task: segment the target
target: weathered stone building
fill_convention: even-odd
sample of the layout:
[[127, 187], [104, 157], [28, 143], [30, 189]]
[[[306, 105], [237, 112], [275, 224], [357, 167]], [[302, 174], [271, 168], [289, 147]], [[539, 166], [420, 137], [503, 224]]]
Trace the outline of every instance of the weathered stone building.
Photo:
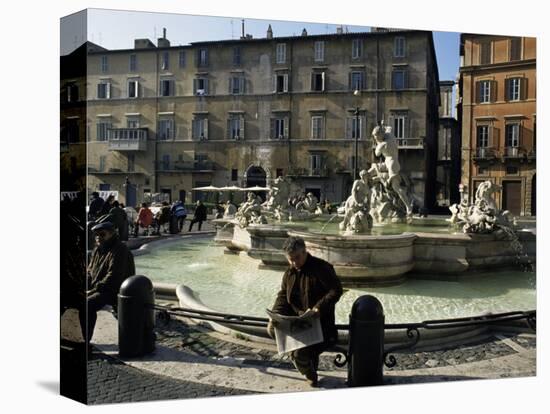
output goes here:
[[290, 175], [297, 185], [331, 201], [343, 200], [351, 188], [355, 137], [358, 141], [358, 168], [364, 168], [374, 159], [370, 134], [379, 119], [391, 124], [399, 140], [402, 169], [412, 178], [420, 206], [433, 207], [438, 127], [438, 72], [431, 32], [415, 31], [352, 33], [274, 37], [269, 29], [266, 38], [197, 42], [184, 46], [171, 46], [165, 35], [155, 45], [147, 39], [137, 39], [133, 49], [90, 51], [88, 55], [86, 87], [87, 96], [88, 190], [118, 190], [126, 204], [137, 204], [149, 193], [167, 193], [169, 198], [191, 201], [201, 194], [189, 191], [194, 187], [212, 184], [216, 186], [237, 185], [242, 186], [263, 185], [280, 175]]
[[502, 190], [497, 200], [497, 206], [518, 215], [536, 215], [536, 38], [462, 34], [460, 48], [461, 60], [459, 90], [459, 119], [462, 129], [462, 183], [466, 188], [470, 201], [474, 199], [476, 186], [483, 181], [490, 180], [502, 186]]

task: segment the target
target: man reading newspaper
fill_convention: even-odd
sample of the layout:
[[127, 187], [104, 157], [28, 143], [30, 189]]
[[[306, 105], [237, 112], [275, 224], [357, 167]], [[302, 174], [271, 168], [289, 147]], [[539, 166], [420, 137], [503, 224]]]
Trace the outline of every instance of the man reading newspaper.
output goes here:
[[[320, 354], [337, 341], [334, 312], [335, 306], [342, 294], [342, 286], [331, 264], [308, 253], [306, 249], [304, 240], [298, 237], [288, 237], [283, 246], [289, 265], [283, 276], [281, 287], [272, 309], [273, 313], [286, 316], [303, 316], [296, 319], [292, 326], [295, 331], [300, 332], [310, 323], [314, 326], [315, 318], [319, 318], [323, 341], [291, 351], [290, 357], [298, 371], [305, 376], [310, 385], [317, 386], [318, 378], [317, 372]], [[279, 318], [271, 318], [268, 327], [268, 332], [271, 337], [275, 337], [274, 327], [282, 327]], [[293, 332], [284, 332], [291, 337]]]

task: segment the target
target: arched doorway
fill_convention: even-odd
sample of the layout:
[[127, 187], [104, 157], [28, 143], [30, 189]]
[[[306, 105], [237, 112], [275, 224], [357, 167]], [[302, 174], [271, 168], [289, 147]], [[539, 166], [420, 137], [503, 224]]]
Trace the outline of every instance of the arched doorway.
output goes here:
[[531, 196], [531, 214], [532, 216], [536, 216], [536, 174], [534, 174], [532, 179]]
[[[265, 171], [261, 166], [252, 165], [246, 170], [245, 177], [245, 186], [247, 188], [256, 186], [265, 187], [267, 182], [267, 175]], [[260, 195], [261, 199], [265, 199], [265, 192], [257, 192], [256, 194]]]

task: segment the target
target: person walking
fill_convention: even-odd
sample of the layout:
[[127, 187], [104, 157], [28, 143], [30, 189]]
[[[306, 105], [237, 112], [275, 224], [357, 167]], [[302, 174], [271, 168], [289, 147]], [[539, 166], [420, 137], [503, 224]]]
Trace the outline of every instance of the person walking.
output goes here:
[[[319, 316], [323, 335], [323, 342], [295, 350], [290, 353], [291, 360], [297, 369], [307, 380], [311, 386], [318, 386], [318, 376], [317, 372], [320, 354], [337, 342], [337, 330], [335, 324], [335, 306], [343, 292], [342, 285], [331, 264], [308, 253], [303, 239], [298, 237], [289, 237], [285, 242], [283, 247], [289, 266], [283, 275], [281, 287], [277, 295], [272, 310], [276, 313], [289, 316], [299, 316], [310, 311]], [[268, 334], [274, 339], [274, 322], [270, 320], [268, 324]]]
[[171, 210], [172, 214], [177, 220], [177, 225], [180, 233], [183, 228], [184, 223], [187, 216], [187, 211], [182, 201], [178, 200], [172, 205], [172, 206]]
[[200, 232], [202, 224], [202, 223], [207, 220], [207, 209], [205, 205], [204, 205], [200, 199], [196, 203], [196, 207], [194, 212], [194, 216], [191, 222], [190, 223], [188, 231], [191, 232], [193, 227], [194, 223], [198, 223], [198, 229]]
[[88, 211], [88, 220], [92, 221], [99, 217], [103, 206], [104, 202], [103, 198], [101, 198], [98, 192], [93, 192]]

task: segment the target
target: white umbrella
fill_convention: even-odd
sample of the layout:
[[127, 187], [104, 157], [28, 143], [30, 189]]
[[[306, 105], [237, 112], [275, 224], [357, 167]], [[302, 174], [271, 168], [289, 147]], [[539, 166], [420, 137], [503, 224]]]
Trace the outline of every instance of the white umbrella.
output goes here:
[[247, 189], [235, 186], [226, 186], [228, 187], [223, 187], [218, 190], [223, 191], [243, 191]]
[[211, 186], [200, 187], [192, 188], [192, 190], [201, 191], [212, 191], [210, 192], [220, 191], [220, 188], [216, 187], [209, 185]]
[[270, 188], [262, 187], [258, 186], [254, 186], [254, 187], [243, 188], [243, 191], [270, 191]]

